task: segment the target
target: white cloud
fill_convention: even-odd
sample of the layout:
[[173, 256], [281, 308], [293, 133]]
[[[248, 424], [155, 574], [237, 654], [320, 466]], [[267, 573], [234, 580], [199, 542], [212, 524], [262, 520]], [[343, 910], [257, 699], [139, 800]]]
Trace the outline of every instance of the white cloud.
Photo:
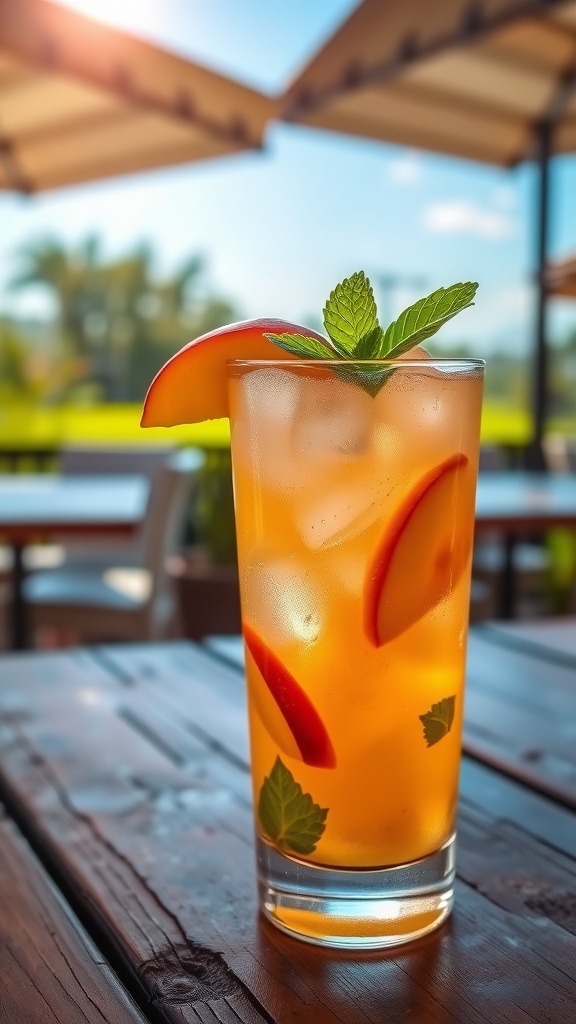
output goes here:
[[390, 180], [397, 184], [410, 185], [414, 184], [421, 180], [423, 173], [423, 169], [422, 160], [416, 152], [412, 151], [408, 151], [405, 155], [392, 161], [388, 167], [388, 176]]
[[517, 227], [516, 220], [505, 210], [496, 208], [484, 207], [474, 201], [463, 198], [457, 198], [430, 204], [423, 210], [423, 222], [425, 229], [433, 233], [466, 235], [489, 239], [497, 239], [507, 237], [516, 233]]

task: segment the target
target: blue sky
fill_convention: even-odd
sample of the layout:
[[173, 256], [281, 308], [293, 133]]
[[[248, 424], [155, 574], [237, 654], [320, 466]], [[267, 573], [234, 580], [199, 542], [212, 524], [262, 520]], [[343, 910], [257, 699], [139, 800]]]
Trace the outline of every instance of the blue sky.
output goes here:
[[[39, 313], [48, 308], [40, 292], [22, 304], [2, 289], [14, 268], [16, 251], [31, 238], [56, 234], [72, 243], [92, 232], [101, 233], [107, 253], [118, 254], [142, 239], [153, 242], [160, 270], [170, 270], [193, 251], [206, 255], [212, 287], [234, 299], [242, 316], [282, 315], [300, 322], [319, 313], [326, 295], [339, 279], [358, 268], [366, 269], [376, 285], [380, 274], [396, 274], [401, 281], [386, 298], [380, 290], [383, 315], [395, 315], [404, 305], [437, 286], [468, 278], [480, 281], [479, 304], [443, 331], [446, 340], [469, 339], [479, 356], [505, 347], [520, 352], [530, 347], [532, 300], [530, 273], [534, 246], [533, 169], [527, 165], [511, 172], [290, 125], [273, 125], [268, 132], [265, 152], [69, 189], [30, 199], [1, 194], [0, 300], [4, 308]], [[355, 5], [355, 0], [292, 0], [285, 4], [254, 0], [65, 0], [66, 5], [92, 14], [239, 79], [270, 94], [279, 93], [320, 44]], [[576, 248], [576, 191], [572, 186], [576, 160], [568, 157], [555, 161], [552, 251], [559, 255]], [[576, 324], [576, 307], [566, 303], [555, 307], [551, 330], [559, 337]]]

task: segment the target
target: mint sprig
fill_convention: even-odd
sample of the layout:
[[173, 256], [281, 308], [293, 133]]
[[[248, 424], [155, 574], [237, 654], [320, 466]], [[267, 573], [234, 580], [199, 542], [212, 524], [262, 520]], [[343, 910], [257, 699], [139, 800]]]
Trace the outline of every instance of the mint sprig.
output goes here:
[[258, 814], [260, 825], [264, 833], [281, 849], [302, 855], [313, 853], [325, 829], [325, 824], [329, 809], [321, 807], [313, 801], [312, 796], [304, 792], [278, 756], [269, 775], [265, 778], [260, 791], [258, 807]]
[[[328, 337], [325, 343], [297, 333], [266, 334], [267, 339], [300, 359], [339, 359], [345, 361], [395, 360], [432, 336], [446, 323], [460, 312], [473, 305], [478, 284], [474, 282], [458, 282], [446, 288], [439, 288], [406, 309], [384, 331], [378, 319], [376, 303], [370, 282], [362, 270], [343, 280], [331, 293], [324, 308], [324, 324]], [[338, 376], [358, 384], [374, 397], [394, 371], [393, 367], [366, 366], [353, 368], [333, 367]]]
[[456, 695], [451, 695], [432, 705], [429, 711], [418, 717], [422, 723], [424, 732], [424, 737], [428, 747], [433, 746], [449, 733], [453, 723], [455, 712], [455, 707]]

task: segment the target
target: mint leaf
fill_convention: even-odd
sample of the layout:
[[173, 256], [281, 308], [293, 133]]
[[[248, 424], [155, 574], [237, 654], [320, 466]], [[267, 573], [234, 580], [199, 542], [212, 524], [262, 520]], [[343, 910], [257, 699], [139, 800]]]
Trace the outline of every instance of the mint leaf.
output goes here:
[[474, 304], [473, 300], [478, 286], [477, 282], [456, 283], [448, 288], [440, 288], [403, 311], [397, 319], [386, 329], [381, 355], [390, 358], [398, 358], [433, 335], [449, 320], [463, 310]]
[[450, 730], [454, 719], [456, 695], [444, 698], [440, 702], [433, 704], [431, 708], [425, 715], [418, 716], [423, 725], [425, 739], [428, 747], [438, 743]]
[[263, 336], [279, 347], [302, 359], [330, 359], [337, 358], [337, 353], [330, 348], [328, 342], [323, 343], [312, 337], [291, 333], [276, 334], [268, 333]]
[[[378, 321], [377, 310], [372, 287], [364, 272], [360, 271], [343, 281], [331, 292], [324, 309], [324, 326], [338, 353], [345, 358], [368, 358], [377, 353], [383, 333]], [[359, 355], [358, 346], [368, 335], [370, 339], [367, 355]]]
[[360, 339], [354, 351], [354, 359], [360, 360], [377, 358], [381, 355], [381, 351], [384, 335], [382, 328], [378, 325]]
[[312, 853], [316, 850], [316, 846], [325, 829], [325, 823], [328, 813], [328, 808], [322, 808], [314, 802], [310, 794], [305, 793], [278, 756], [269, 775], [265, 778], [259, 795], [258, 814], [260, 824], [264, 832], [280, 849], [304, 855]]

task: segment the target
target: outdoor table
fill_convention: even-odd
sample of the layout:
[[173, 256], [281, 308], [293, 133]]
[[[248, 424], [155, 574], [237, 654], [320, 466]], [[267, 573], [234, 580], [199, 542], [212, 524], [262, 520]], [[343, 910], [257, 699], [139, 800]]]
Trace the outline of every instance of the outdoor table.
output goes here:
[[513, 560], [515, 545], [522, 536], [556, 527], [565, 527], [576, 529], [576, 474], [550, 475], [545, 473], [512, 471], [508, 472], [480, 472], [478, 480], [475, 519], [475, 534], [477, 538], [495, 530], [503, 530], [504, 555], [498, 616], [507, 619], [513, 618], [515, 585]]
[[553, 639], [534, 649], [501, 627], [473, 629], [470, 644], [465, 753], [462, 766], [456, 903], [453, 916], [435, 933], [397, 950], [356, 954], [312, 947], [280, 933], [257, 915], [245, 704], [241, 670], [209, 649], [182, 642], [7, 655], [0, 660], [0, 794], [7, 812], [0, 822], [0, 1003], [6, 1020], [26, 1024], [55, 1019], [60, 1024], [145, 1022], [245, 1024], [380, 1024], [386, 1022], [493, 1024], [542, 1021], [564, 1024], [573, 1018], [576, 1001], [576, 685], [576, 659], [555, 654]]
[[15, 649], [25, 648], [27, 639], [26, 612], [23, 591], [24, 569], [23, 554], [26, 544], [63, 536], [104, 537], [131, 537], [137, 532], [143, 520], [149, 491], [149, 481], [145, 476], [133, 475], [120, 476], [96, 475], [85, 476], [77, 475], [63, 476], [43, 474], [31, 475], [0, 475], [0, 542], [8, 543], [12, 547], [13, 563], [11, 579], [12, 591], [10, 605], [10, 646]]

